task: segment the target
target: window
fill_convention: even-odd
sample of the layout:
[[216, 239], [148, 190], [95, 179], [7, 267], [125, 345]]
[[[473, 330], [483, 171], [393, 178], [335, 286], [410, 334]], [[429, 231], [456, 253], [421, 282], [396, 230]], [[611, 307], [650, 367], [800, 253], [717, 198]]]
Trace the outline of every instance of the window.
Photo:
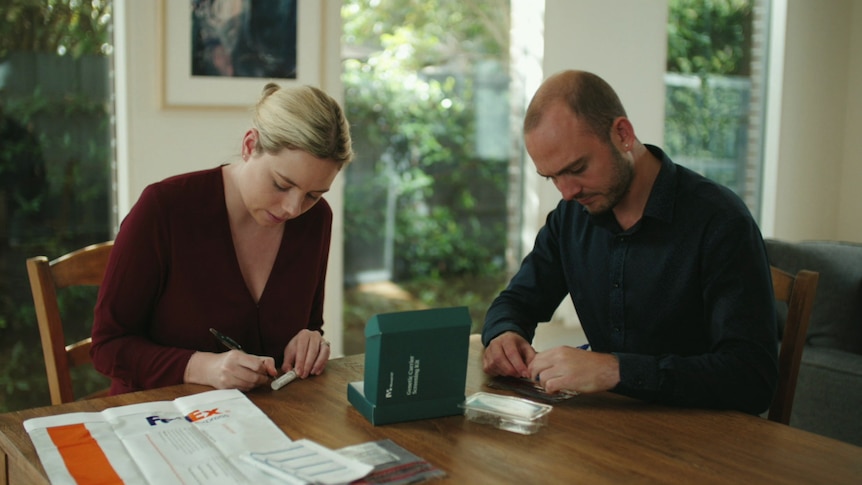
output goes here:
[[[25, 262], [28, 256], [45, 255], [53, 259], [73, 249], [112, 238], [112, 217], [111, 162], [113, 158], [111, 117], [112, 89], [109, 74], [111, 66], [111, 2], [104, 1], [47, 0], [42, 2], [6, 0], [0, 30], [0, 204], [0, 388], [0, 412], [50, 404], [42, 354]], [[66, 329], [69, 340], [88, 336], [92, 325], [92, 308], [96, 292], [92, 291], [60, 293], [61, 309], [73, 328]], [[78, 391], [84, 393], [106, 385], [106, 380], [93, 371]]]
[[672, 159], [732, 189], [743, 199], [755, 217], [759, 216], [761, 195], [762, 143], [766, 79], [766, 40], [768, 0], [669, 0], [668, 51], [666, 82], [665, 149]]
[[356, 160], [347, 168], [345, 190], [345, 354], [362, 352], [364, 324], [371, 315], [382, 312], [431, 307], [468, 305], [475, 329], [480, 328], [488, 305], [506, 282], [507, 216], [510, 165], [520, 170], [522, 158], [510, 133], [509, 72], [509, 0], [470, 1], [345, 0], [342, 11], [345, 105], [352, 127]]

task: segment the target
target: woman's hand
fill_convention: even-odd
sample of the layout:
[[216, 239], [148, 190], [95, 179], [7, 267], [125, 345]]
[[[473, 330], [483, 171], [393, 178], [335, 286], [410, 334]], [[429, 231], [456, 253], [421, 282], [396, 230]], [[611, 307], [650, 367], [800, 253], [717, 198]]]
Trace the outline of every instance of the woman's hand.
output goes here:
[[330, 345], [319, 332], [305, 329], [292, 338], [284, 350], [284, 362], [281, 369], [285, 372], [294, 369], [299, 377], [304, 379], [311, 375], [318, 375], [322, 373], [330, 356]]
[[278, 374], [273, 358], [253, 355], [237, 350], [221, 353], [196, 352], [190, 359], [186, 369], [184, 381], [190, 383], [208, 385], [218, 389], [238, 389], [242, 391], [248, 391], [260, 385], [269, 383], [270, 379]]

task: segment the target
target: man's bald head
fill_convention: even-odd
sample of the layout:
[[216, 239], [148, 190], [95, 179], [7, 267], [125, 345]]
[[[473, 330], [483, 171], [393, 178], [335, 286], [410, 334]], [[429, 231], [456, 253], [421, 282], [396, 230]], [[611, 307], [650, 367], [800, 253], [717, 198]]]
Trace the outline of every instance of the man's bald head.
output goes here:
[[585, 122], [591, 131], [602, 140], [610, 142], [610, 131], [615, 119], [627, 116], [622, 104], [614, 90], [599, 76], [586, 71], [568, 70], [553, 75], [544, 81], [534, 96], [527, 109], [523, 130], [525, 134], [538, 126], [547, 107], [558, 102], [564, 102], [576, 117]]

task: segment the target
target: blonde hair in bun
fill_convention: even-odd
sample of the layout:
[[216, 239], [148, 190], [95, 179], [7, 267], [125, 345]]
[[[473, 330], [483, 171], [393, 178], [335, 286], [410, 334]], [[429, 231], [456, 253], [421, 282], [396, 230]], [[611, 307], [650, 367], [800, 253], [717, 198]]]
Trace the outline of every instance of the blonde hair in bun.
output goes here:
[[283, 87], [271, 82], [265, 85], [259, 100], [254, 107], [253, 126], [258, 131], [258, 140], [254, 151], [275, 154], [286, 148], [302, 150], [318, 158], [331, 160], [342, 165], [349, 163], [353, 158], [349, 124], [342, 109], [336, 101], [320, 89], [306, 85], [295, 87]]

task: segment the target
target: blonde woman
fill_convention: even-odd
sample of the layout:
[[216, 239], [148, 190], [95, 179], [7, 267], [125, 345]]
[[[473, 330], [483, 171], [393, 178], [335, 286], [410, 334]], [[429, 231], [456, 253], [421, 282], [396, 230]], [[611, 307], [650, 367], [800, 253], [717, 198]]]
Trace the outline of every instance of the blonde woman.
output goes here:
[[[323, 197], [339, 172], [353, 157], [348, 123], [339, 104], [315, 87], [282, 88], [270, 82], [255, 107], [252, 126], [241, 139], [241, 160], [219, 167], [175, 176], [147, 187], [120, 227], [96, 304], [92, 352], [95, 368], [112, 379], [112, 395], [187, 382], [248, 391], [291, 369], [302, 379], [323, 372], [330, 353], [322, 331], [325, 274], [330, 242], [332, 211]], [[210, 332], [211, 327], [234, 341], [240, 349], [230, 351]]]

